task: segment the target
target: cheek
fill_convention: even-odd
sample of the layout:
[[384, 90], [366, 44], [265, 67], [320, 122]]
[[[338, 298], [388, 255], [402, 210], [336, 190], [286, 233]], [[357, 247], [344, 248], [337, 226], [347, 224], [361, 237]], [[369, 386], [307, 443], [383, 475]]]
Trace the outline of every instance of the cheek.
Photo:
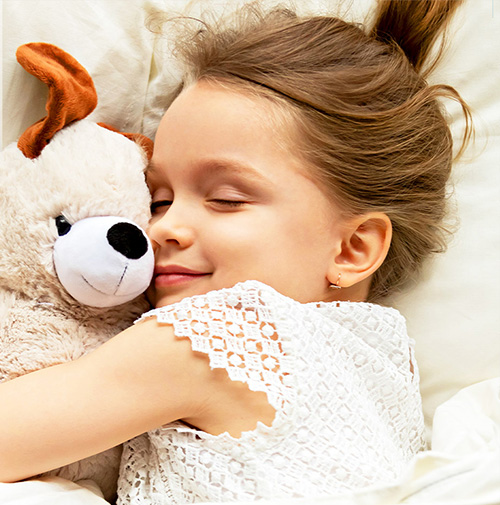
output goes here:
[[232, 259], [237, 260], [249, 254], [253, 254], [258, 249], [258, 245], [261, 241], [262, 236], [256, 233], [249, 227], [242, 224], [238, 226], [227, 226], [204, 230], [203, 249], [215, 259], [219, 256], [223, 262]]
[[232, 219], [220, 223], [216, 226], [207, 227], [203, 231], [203, 249], [211, 261], [232, 271], [241, 271], [253, 269], [271, 254], [280, 254], [283, 249], [282, 239], [279, 226], [270, 219], [256, 213], [245, 215], [234, 215]]

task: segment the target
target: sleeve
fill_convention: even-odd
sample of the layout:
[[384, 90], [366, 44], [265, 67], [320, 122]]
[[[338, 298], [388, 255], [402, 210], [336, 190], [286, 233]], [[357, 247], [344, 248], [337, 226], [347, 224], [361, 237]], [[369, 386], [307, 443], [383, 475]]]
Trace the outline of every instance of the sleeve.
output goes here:
[[271, 405], [277, 410], [281, 410], [292, 389], [291, 381], [294, 357], [290, 352], [293, 347], [285, 325], [280, 324], [275, 305], [293, 302], [270, 288], [256, 281], [248, 281], [237, 285], [232, 288], [213, 291], [203, 295], [186, 298], [175, 304], [150, 311], [143, 315], [139, 320], [150, 317], [156, 317], [159, 323], [173, 325], [175, 336], [190, 339], [194, 350], [208, 355], [211, 368], [225, 368], [231, 380], [245, 382], [252, 391], [261, 391], [267, 393]]

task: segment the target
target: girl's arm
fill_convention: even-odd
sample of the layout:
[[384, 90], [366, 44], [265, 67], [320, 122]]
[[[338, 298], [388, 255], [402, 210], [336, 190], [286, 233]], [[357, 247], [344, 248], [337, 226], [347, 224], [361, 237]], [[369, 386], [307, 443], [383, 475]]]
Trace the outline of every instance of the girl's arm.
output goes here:
[[206, 356], [192, 351], [190, 341], [174, 337], [172, 327], [158, 325], [155, 319], [149, 319], [124, 331], [95, 351], [75, 361], [47, 368], [21, 377], [0, 385], [0, 481], [7, 482], [20, 480], [106, 450], [144, 432], [177, 419], [186, 419], [203, 424], [206, 407], [217, 388], [228, 379], [211, 372]]

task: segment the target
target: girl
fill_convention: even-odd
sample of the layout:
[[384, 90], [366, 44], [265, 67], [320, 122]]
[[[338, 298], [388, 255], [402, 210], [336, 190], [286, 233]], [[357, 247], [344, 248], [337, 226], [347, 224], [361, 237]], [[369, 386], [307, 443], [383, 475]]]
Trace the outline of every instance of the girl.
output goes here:
[[160, 123], [148, 179], [152, 195], [152, 217], [149, 234], [155, 248], [156, 270], [149, 296], [156, 309], [94, 352], [74, 362], [51, 367], [1, 385], [0, 477], [4, 482], [22, 479], [85, 457], [126, 441], [119, 485], [119, 504], [185, 503], [331, 494], [395, 480], [423, 444], [423, 427], [416, 366], [403, 318], [393, 309], [373, 304], [407, 282], [428, 254], [441, 248], [445, 193], [452, 160], [452, 139], [436, 99], [441, 95], [460, 101], [467, 117], [468, 109], [453, 88], [427, 85], [421, 71], [432, 43], [458, 4], [455, 0], [380, 1], [372, 32], [331, 17], [299, 18], [286, 9], [261, 14], [255, 9], [243, 9], [238, 27], [198, 28], [178, 44], [187, 70], [182, 84]]

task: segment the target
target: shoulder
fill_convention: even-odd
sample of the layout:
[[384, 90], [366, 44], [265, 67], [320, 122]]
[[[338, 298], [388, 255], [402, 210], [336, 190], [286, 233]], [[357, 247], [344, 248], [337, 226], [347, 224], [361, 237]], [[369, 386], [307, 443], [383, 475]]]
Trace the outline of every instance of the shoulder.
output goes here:
[[[142, 327], [148, 332], [156, 333], [163, 328], [171, 330], [166, 339], [182, 342], [181, 356], [175, 365], [181, 375], [180, 384], [184, 381], [182, 374], [189, 370], [192, 393], [197, 397], [197, 411], [179, 418], [213, 435], [227, 431], [238, 436], [243, 431], [253, 429], [258, 421], [270, 424], [274, 416], [276, 400], [268, 390], [269, 375], [283, 375], [277, 365], [283, 352], [272, 317], [267, 310], [272, 304], [272, 300], [281, 296], [266, 285], [253, 281], [248, 281], [227, 289], [213, 291], [206, 294], [187, 298], [175, 304], [150, 311], [141, 318], [137, 326]], [[263, 349], [267, 350], [264, 357]]]
[[[170, 327], [174, 338], [189, 340], [193, 351], [203, 353], [208, 357], [211, 368], [225, 368], [232, 380], [242, 380], [243, 368], [238, 360], [238, 356], [249, 355], [256, 355], [262, 351], [264, 345], [269, 351], [274, 345], [274, 353], [281, 355], [285, 352], [282, 342], [289, 339], [288, 330], [279, 322], [286, 319], [280, 307], [292, 305], [297, 303], [264, 284], [256, 281], [246, 281], [231, 288], [214, 291], [202, 295], [186, 298], [177, 303], [149, 311], [137, 322], [141, 325], [153, 321], [160, 326]], [[252, 360], [247, 360], [246, 373], [252, 375], [249, 364]]]

